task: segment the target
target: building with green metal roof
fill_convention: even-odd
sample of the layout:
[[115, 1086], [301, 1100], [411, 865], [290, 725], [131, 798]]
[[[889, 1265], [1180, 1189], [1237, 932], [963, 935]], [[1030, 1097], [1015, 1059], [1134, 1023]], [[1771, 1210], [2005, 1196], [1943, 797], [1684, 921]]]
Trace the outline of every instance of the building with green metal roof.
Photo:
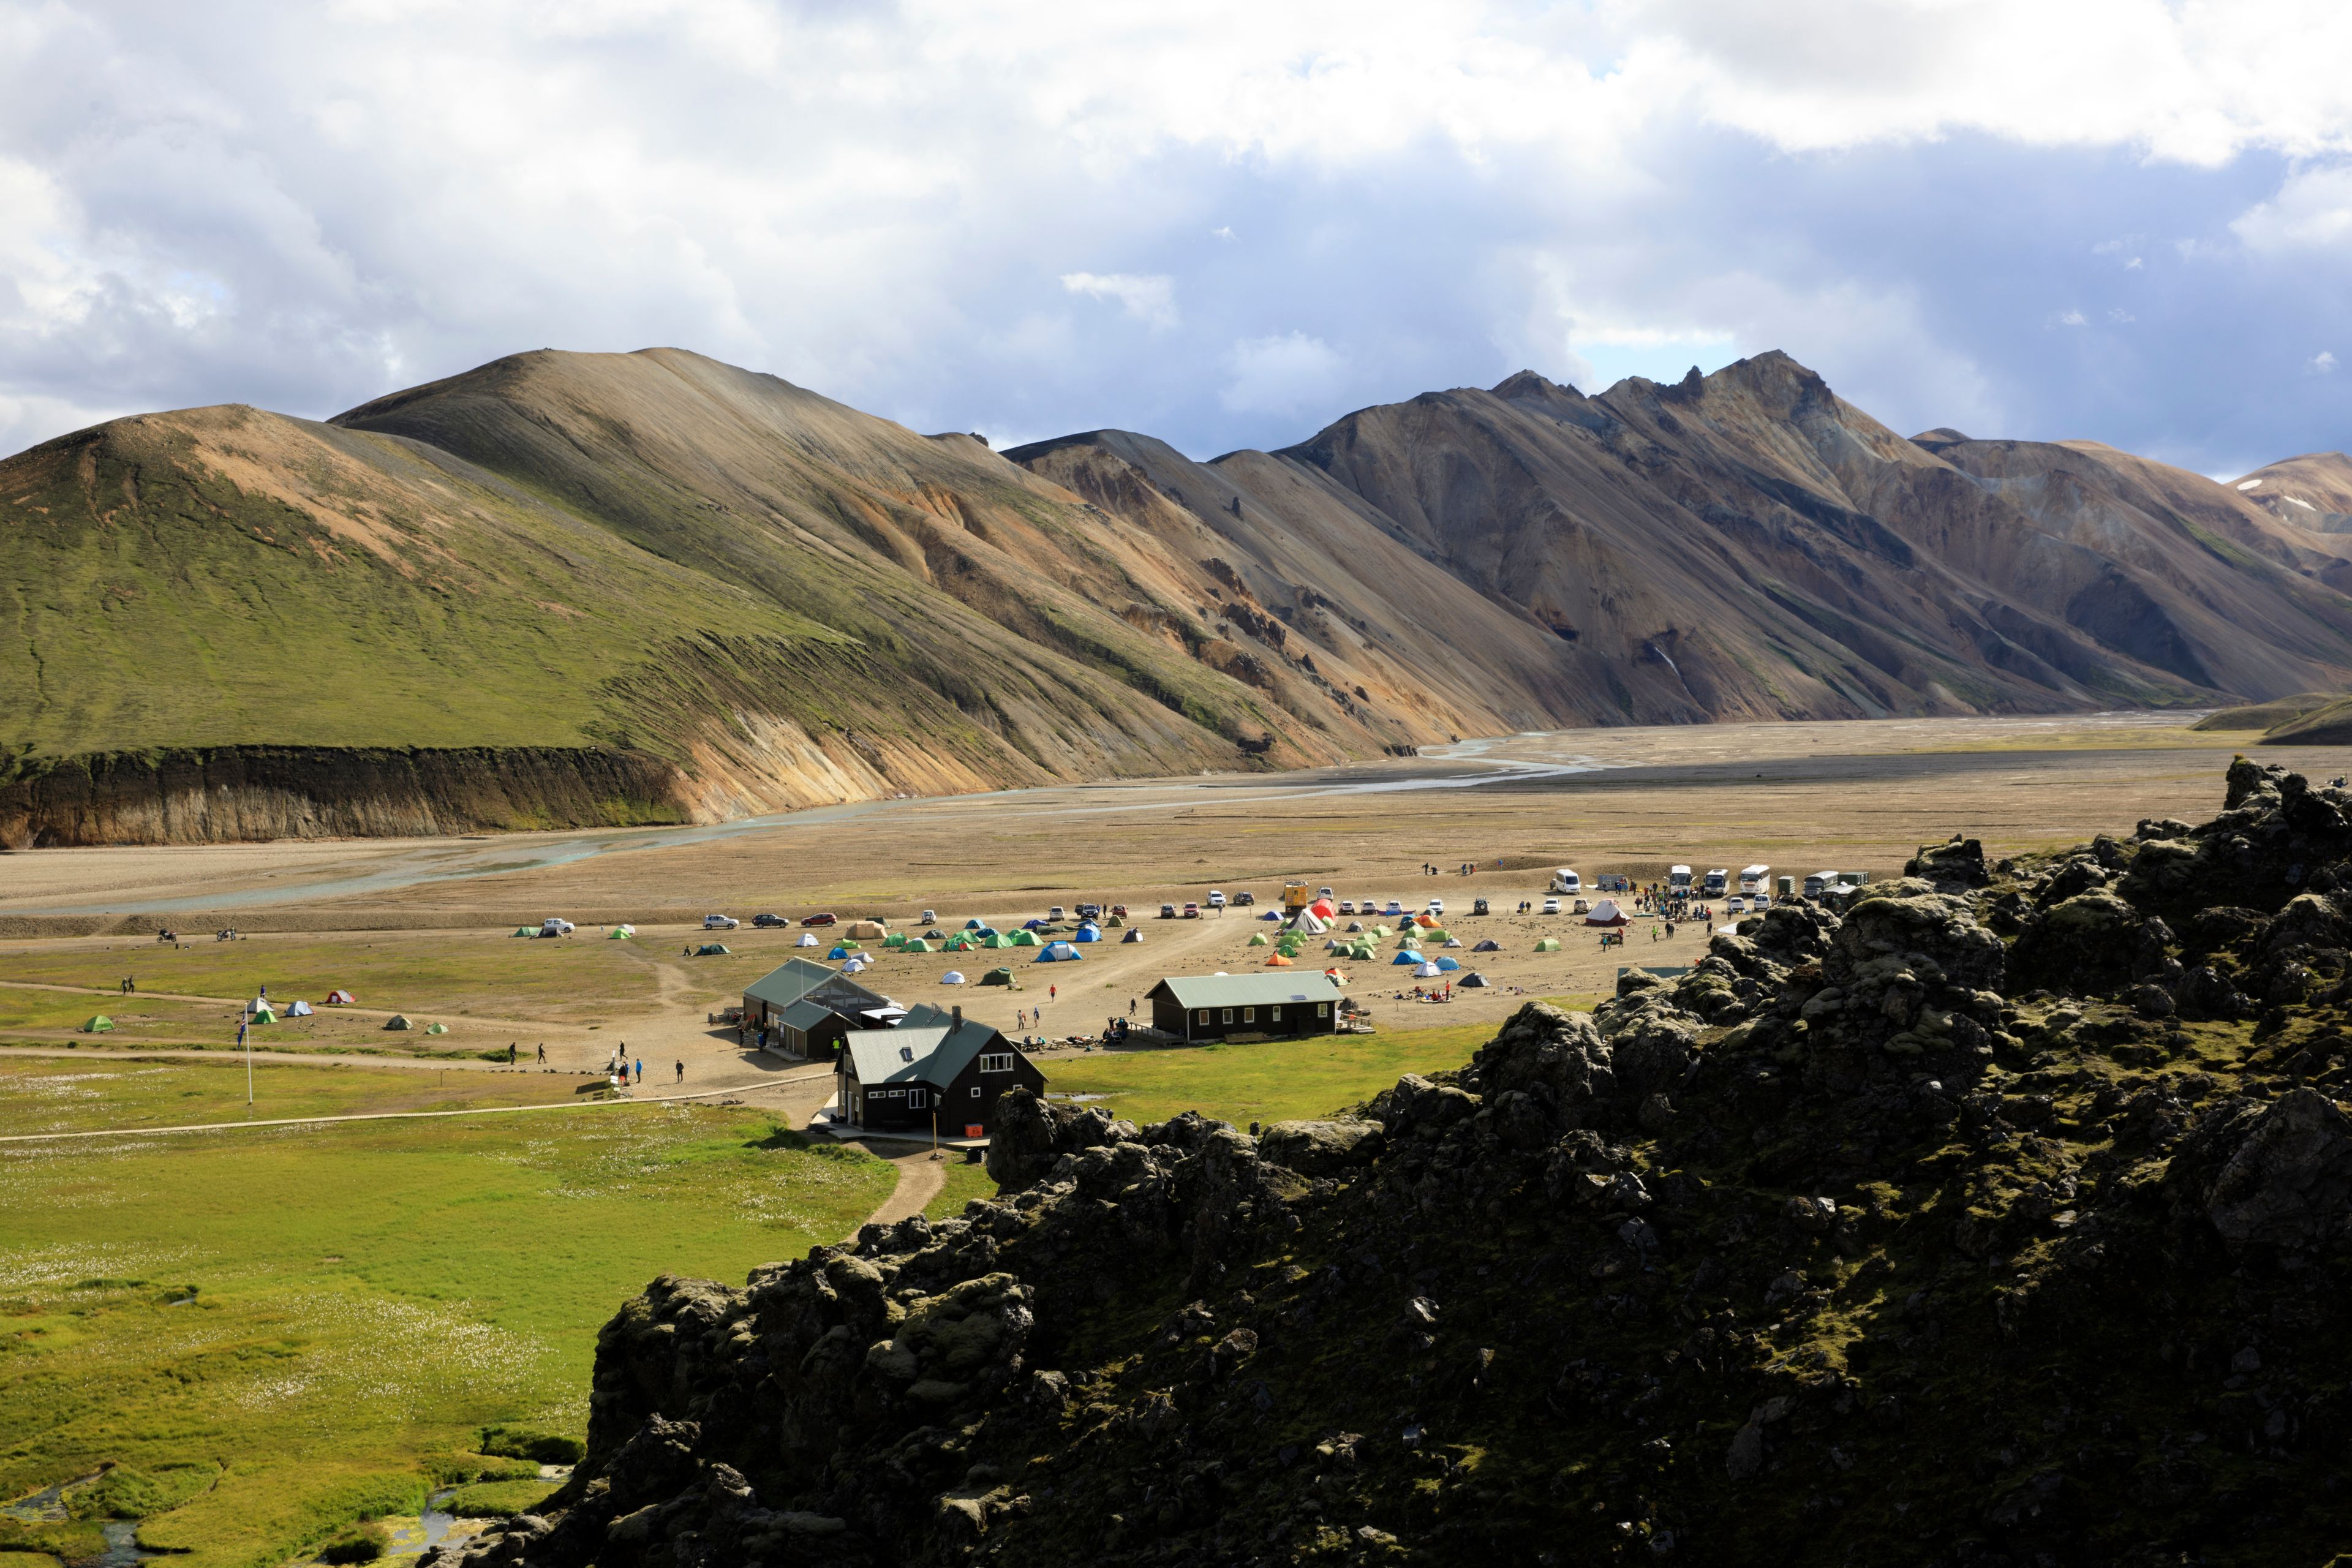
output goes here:
[[1267, 973], [1163, 978], [1148, 992], [1155, 1030], [1192, 1042], [1246, 1036], [1290, 1037], [1338, 1032], [1339, 982], [1318, 971], [1292, 970]]

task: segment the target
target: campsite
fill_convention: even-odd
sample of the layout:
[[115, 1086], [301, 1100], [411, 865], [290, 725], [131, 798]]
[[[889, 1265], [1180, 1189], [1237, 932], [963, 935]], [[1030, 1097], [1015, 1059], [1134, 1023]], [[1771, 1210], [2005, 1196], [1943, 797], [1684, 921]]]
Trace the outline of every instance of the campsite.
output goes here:
[[[0, 898], [0, 1136], [205, 1126], [83, 1157], [72, 1142], [13, 1145], [8, 1235], [24, 1336], [10, 1395], [20, 1408], [63, 1411], [79, 1379], [138, 1391], [126, 1409], [159, 1436], [127, 1447], [110, 1426], [76, 1416], [0, 1468], [26, 1489], [109, 1458], [205, 1492], [142, 1522], [141, 1539], [207, 1568], [321, 1541], [363, 1509], [414, 1509], [431, 1476], [503, 1473], [465, 1445], [480, 1424], [511, 1422], [578, 1436], [594, 1331], [620, 1298], [662, 1270], [730, 1278], [886, 1215], [950, 1215], [990, 1190], [979, 1168], [911, 1144], [805, 1138], [834, 1085], [824, 1065], [746, 1047], [724, 1015], [788, 959], [814, 961], [904, 1006], [954, 1007], [1016, 1041], [1093, 1037], [1167, 976], [1344, 976], [1371, 1032], [1156, 1048], [1038, 1047], [1047, 1093], [1141, 1121], [1192, 1109], [1243, 1125], [1337, 1111], [1412, 1073], [1456, 1068], [1531, 998], [1585, 1007], [1613, 991], [1621, 965], [1687, 966], [1705, 948], [1702, 928], [1654, 942], [1637, 913], [1612, 949], [1572, 910], [1539, 912], [1558, 867], [1656, 877], [1668, 864], [1893, 872], [1916, 847], [1916, 822], [1970, 824], [2006, 851], [2076, 839], [2114, 821], [2209, 808], [2216, 760], [2205, 738], [2151, 747], [2147, 729], [2001, 730], [1974, 721], [1832, 730], [1844, 760], [1756, 763], [1757, 734], [1579, 735], [1580, 752], [1646, 743], [1669, 763], [1473, 789], [1354, 790], [1444, 772], [1435, 760], [1337, 772], [1328, 793], [1233, 779], [924, 802], [673, 847], [592, 854], [555, 835], [544, 867], [520, 835], [475, 876], [402, 879], [404, 848], [362, 842], [260, 845], [200, 852], [234, 908], [169, 914], [184, 930], [237, 929], [237, 942], [157, 942], [162, 914], [46, 912], [80, 898], [135, 904], [200, 856], [167, 848], [12, 856]], [[341, 1392], [421, 1337], [457, 1347], [462, 1376], [404, 1370], [395, 1384], [415, 1417], [395, 1431]], [[1449, 911], [1432, 928], [1382, 914], [1282, 919], [1289, 879], [1411, 911], [1442, 897]], [[268, 1192], [323, 1185], [356, 1196], [331, 1209], [256, 1201]], [[235, 1426], [239, 1462], [215, 1484], [205, 1437]], [[778, 911], [709, 940], [705, 915]], [[236, 1036], [267, 990], [274, 1022], [247, 1022], [251, 1079]], [[93, 1540], [94, 1523], [66, 1521], [39, 1541]], [[646, 1074], [617, 1089], [606, 1069], [616, 1052]], [[1160, 904], [1203, 906], [1199, 919], [1157, 919]], [[1047, 917], [1100, 902], [1099, 924]], [[235, 1373], [182, 1382], [226, 1355]]]

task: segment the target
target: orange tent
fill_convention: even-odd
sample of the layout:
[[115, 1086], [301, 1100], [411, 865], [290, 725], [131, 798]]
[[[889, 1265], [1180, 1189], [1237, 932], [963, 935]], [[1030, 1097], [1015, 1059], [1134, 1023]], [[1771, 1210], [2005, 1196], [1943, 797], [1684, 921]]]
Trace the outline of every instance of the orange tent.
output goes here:
[[1266, 960], [1266, 967], [1286, 967], [1294, 966], [1294, 961], [1278, 953]]

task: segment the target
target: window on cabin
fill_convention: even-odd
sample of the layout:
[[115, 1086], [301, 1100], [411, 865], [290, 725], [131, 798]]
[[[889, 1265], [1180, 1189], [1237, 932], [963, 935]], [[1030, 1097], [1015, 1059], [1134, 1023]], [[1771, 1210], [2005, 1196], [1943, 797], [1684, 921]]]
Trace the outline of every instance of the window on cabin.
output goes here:
[[1329, 1003], [1318, 1004], [1318, 1016], [1327, 1017], [1330, 1016], [1331, 1007]]
[[1244, 1007], [1243, 1011], [1243, 1022], [1251, 1023], [1255, 1021], [1256, 1012], [1255, 1007]]
[[1010, 1053], [998, 1054], [984, 1054], [980, 1058], [979, 1070], [983, 1073], [1009, 1072], [1013, 1070], [1013, 1056]]
[[1196, 1012], [1196, 1023], [1204, 1026], [1211, 1022], [1210, 1011], [1206, 1009], [1201, 1009]]
[[1277, 1023], [1281, 1021], [1282, 1016], [1282, 1008], [1278, 1005], [1269, 1007], [1269, 1021]]
[[915, 1089], [908, 1091], [908, 1098], [910, 1108], [921, 1108], [927, 1104], [927, 1091], [922, 1089]]
[[979, 1087], [975, 1086], [970, 1089], [970, 1096], [972, 1098], [980, 1098], [982, 1092]]
[[1222, 1010], [1222, 1020], [1224, 1025], [1231, 1025], [1234, 1021], [1234, 1010], [1229, 1008]]

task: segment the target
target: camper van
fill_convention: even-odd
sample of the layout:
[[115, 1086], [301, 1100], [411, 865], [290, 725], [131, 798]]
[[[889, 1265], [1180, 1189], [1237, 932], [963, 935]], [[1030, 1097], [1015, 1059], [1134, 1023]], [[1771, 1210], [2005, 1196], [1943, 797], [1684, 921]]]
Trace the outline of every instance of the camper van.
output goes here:
[[1669, 868], [1668, 880], [1670, 891], [1676, 894], [1687, 895], [1690, 889], [1693, 877], [1692, 868], [1686, 865], [1675, 865]]
[[1721, 897], [1728, 889], [1728, 871], [1723, 868], [1715, 868], [1707, 871], [1704, 882], [1704, 895], [1709, 899]]
[[1767, 889], [1770, 869], [1769, 865], [1758, 864], [1743, 868], [1739, 875], [1740, 891], [1745, 894], [1755, 894]]
[[1553, 872], [1549, 887], [1547, 890], [1551, 893], [1575, 895], [1583, 889], [1579, 873], [1572, 868], [1559, 868]]

